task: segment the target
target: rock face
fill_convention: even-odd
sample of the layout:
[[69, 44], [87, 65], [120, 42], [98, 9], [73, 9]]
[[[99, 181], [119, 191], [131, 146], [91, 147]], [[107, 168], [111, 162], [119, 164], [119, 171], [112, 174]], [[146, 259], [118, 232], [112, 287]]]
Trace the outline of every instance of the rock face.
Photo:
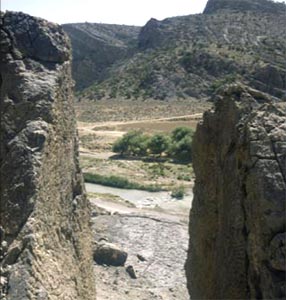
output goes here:
[[95, 299], [92, 265], [92, 256], [90, 238], [89, 209], [84, 191], [82, 177], [79, 166], [76, 127], [73, 106], [70, 45], [66, 36], [60, 27], [21, 13], [8, 12], [1, 15], [0, 32], [0, 93], [1, 122], [0, 151], [0, 231], [1, 247], [0, 251], [1, 283], [0, 294], [9, 300], [43, 299], [60, 300], [74, 300]]
[[286, 167], [286, 102], [272, 102], [270, 97], [255, 90], [248, 89], [242, 86], [233, 85], [222, 90], [217, 97], [214, 111], [205, 113], [203, 122], [198, 126], [194, 141], [193, 149], [194, 169], [196, 174], [195, 195], [190, 217], [190, 243], [186, 271], [188, 279], [188, 288], [192, 299], [285, 299], [285, 237]]

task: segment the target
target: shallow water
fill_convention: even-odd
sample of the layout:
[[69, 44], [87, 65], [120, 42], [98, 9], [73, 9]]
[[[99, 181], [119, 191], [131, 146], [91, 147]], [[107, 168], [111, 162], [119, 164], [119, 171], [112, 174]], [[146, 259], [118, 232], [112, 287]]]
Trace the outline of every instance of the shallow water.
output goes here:
[[139, 190], [133, 189], [135, 190], [117, 188], [105, 186], [97, 184], [85, 183], [87, 192], [96, 193], [108, 194], [112, 194], [120, 197], [123, 199], [132, 203], [139, 208], [147, 207], [152, 208], [168, 202], [175, 202], [179, 201], [181, 204], [186, 203], [187, 206], [190, 206], [192, 201], [193, 197], [192, 189], [187, 189], [186, 194], [182, 200], [179, 200], [171, 197], [171, 192], [162, 191], [158, 192], [151, 192]]

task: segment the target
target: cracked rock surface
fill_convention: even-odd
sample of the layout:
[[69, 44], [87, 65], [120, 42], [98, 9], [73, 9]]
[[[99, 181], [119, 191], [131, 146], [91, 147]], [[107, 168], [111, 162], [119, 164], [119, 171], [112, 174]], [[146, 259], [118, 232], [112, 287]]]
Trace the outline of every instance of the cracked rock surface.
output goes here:
[[130, 208], [124, 202], [120, 206], [108, 201], [104, 203], [100, 198], [92, 198], [91, 202], [94, 206], [94, 215], [92, 219], [94, 230], [95, 249], [104, 245], [115, 244], [129, 255], [124, 265], [116, 267], [106, 264], [94, 264], [96, 279], [97, 300], [175, 300], [188, 300], [189, 296], [187, 291], [184, 264], [186, 260], [188, 244], [188, 215], [191, 202], [185, 199], [162, 203], [159, 210], [155, 209], [134, 207]]
[[0, 15], [0, 114], [1, 120], [0, 145], [0, 299], [15, 300], [64, 300], [95, 299], [92, 264], [91, 235], [89, 221], [89, 208], [85, 195], [78, 159], [78, 146], [72, 92], [73, 82], [71, 78], [71, 49], [68, 39], [60, 27], [41, 19], [34, 18], [22, 13], [8, 12]]
[[286, 101], [274, 101], [267, 95], [239, 85], [232, 85], [220, 91], [216, 98], [214, 110], [205, 113], [203, 121], [198, 127], [193, 146], [194, 169], [196, 174], [193, 205], [190, 215], [190, 242], [186, 271], [188, 279], [188, 288], [192, 299], [285, 299], [285, 245], [286, 161]]

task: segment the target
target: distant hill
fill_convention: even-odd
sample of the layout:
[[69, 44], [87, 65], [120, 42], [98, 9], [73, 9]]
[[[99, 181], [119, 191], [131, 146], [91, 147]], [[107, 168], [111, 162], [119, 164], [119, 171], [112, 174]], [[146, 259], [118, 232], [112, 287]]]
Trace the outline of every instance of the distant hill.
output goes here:
[[[206, 97], [223, 84], [238, 80], [250, 86], [280, 98], [284, 95], [286, 72], [285, 68], [286, 36], [285, 4], [277, 3], [267, 0], [209, 0], [203, 14], [171, 18], [160, 21], [152, 18], [143, 28], [114, 25], [88, 24], [76, 24], [63, 26], [72, 39], [74, 55], [74, 72], [80, 97], [91, 99], [118, 98], [139, 99], [154, 98], [152, 99], [202, 98]], [[85, 64], [79, 61], [80, 53], [84, 58]], [[126, 33], [123, 39], [120, 31]]]

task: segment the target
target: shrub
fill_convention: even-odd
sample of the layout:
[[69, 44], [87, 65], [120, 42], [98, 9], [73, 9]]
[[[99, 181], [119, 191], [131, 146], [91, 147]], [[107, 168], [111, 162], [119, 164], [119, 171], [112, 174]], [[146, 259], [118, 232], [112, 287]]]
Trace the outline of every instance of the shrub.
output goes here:
[[185, 136], [183, 139], [178, 142], [173, 143], [171, 150], [171, 156], [177, 160], [186, 162], [191, 161], [192, 157], [192, 137], [190, 136]]
[[142, 185], [138, 183], [134, 182], [131, 182], [127, 179], [123, 177], [111, 175], [112, 176], [106, 176], [98, 174], [84, 173], [84, 178], [85, 182], [104, 185], [107, 186], [118, 188], [131, 189], [146, 190], [151, 192], [155, 192], [163, 190], [157, 185]]
[[185, 194], [185, 190], [184, 186], [178, 186], [180, 187], [176, 187], [175, 190], [174, 188], [171, 194], [171, 197], [178, 199], [183, 199], [183, 198]]
[[194, 62], [193, 55], [191, 52], [187, 52], [180, 58], [179, 62], [184, 68], [187, 72], [191, 72]]
[[167, 135], [161, 134], [156, 134], [149, 140], [148, 147], [149, 149], [152, 154], [157, 154], [161, 156], [162, 154], [163, 153], [168, 151], [170, 147], [170, 139]]
[[172, 141], [177, 142], [181, 141], [184, 137], [189, 136], [191, 136], [192, 137], [194, 133], [192, 129], [190, 127], [186, 127], [182, 126], [183, 127], [178, 127], [172, 131], [171, 138], [172, 136]]
[[122, 155], [135, 156], [140, 157], [145, 156], [149, 153], [155, 155], [160, 155], [160, 157], [164, 153], [176, 160], [186, 162], [191, 161], [192, 155], [192, 144], [193, 130], [188, 127], [177, 127], [171, 134], [171, 136], [165, 134], [159, 133], [154, 135], [150, 137], [137, 130], [128, 132], [121, 138], [117, 140], [113, 146], [113, 151]]
[[172, 140], [172, 144], [169, 151], [169, 155], [177, 160], [186, 162], [191, 161], [192, 157], [192, 143], [193, 133], [194, 133], [192, 129], [188, 127], [178, 127], [173, 131], [171, 136]]
[[123, 137], [116, 141], [114, 145], [113, 146], [113, 150], [115, 153], [119, 153], [122, 155], [126, 155], [141, 156], [146, 155], [147, 151], [147, 148], [149, 137], [145, 135], [140, 131], [131, 131], [127, 133], [126, 133]]
[[177, 178], [178, 180], [191, 181], [191, 179], [192, 179], [190, 175], [185, 175], [187, 174], [183, 175], [181, 174], [177, 176]]

